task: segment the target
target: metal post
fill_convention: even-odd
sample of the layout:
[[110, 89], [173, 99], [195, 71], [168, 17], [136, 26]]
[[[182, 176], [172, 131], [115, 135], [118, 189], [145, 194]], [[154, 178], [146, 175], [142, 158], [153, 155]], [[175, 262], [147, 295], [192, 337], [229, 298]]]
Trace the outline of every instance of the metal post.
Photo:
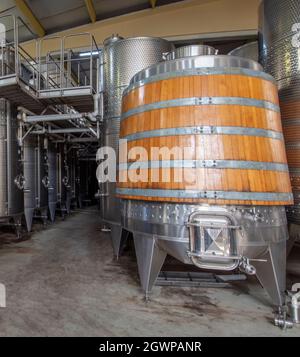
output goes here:
[[15, 60], [15, 73], [18, 78], [19, 75], [19, 60], [18, 43], [18, 32], [16, 20], [15, 16], [11, 17], [13, 18], [14, 34], [14, 42]]
[[90, 86], [92, 90], [93, 87], [93, 81], [92, 77], [93, 71], [93, 39], [92, 35], [90, 35], [91, 43], [90, 61]]

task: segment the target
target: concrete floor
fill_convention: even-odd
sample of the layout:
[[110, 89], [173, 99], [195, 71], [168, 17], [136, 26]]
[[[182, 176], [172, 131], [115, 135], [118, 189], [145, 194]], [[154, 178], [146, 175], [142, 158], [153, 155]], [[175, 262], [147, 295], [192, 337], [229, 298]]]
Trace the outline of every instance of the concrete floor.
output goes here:
[[[174, 287], [155, 287], [150, 302], [145, 302], [139, 286], [135, 257], [127, 252], [118, 262], [113, 259], [109, 235], [100, 232], [99, 228], [98, 211], [91, 209], [87, 209], [73, 214], [64, 221], [59, 221], [52, 225], [33, 234], [28, 241], [14, 242], [11, 237], [0, 238], [0, 282], [6, 285], [7, 293], [7, 308], [0, 308], [0, 336], [7, 336], [236, 336], [300, 336], [300, 326], [284, 332], [272, 325], [272, 309], [264, 291], [255, 280], [240, 283], [231, 289], [182, 288]], [[299, 265], [300, 255], [294, 253], [292, 264], [294, 281], [300, 281]]]

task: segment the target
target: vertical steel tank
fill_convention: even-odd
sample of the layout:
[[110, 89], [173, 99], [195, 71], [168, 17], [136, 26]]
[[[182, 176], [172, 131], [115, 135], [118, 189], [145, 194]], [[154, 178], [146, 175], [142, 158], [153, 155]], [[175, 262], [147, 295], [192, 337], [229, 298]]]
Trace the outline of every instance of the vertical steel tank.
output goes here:
[[57, 149], [55, 145], [56, 144], [51, 143], [48, 138], [46, 139], [45, 140], [45, 144], [47, 159], [47, 168], [49, 181], [48, 182], [48, 205], [50, 216], [51, 221], [54, 222], [55, 218], [56, 207], [58, 202], [57, 185]]
[[[113, 36], [105, 41], [103, 50], [104, 100], [104, 121], [103, 140], [100, 146], [110, 146], [118, 155], [118, 146], [122, 96], [124, 90], [128, 85], [133, 75], [145, 68], [162, 60], [163, 54], [171, 51], [172, 45], [167, 41], [159, 38], [141, 37], [123, 39], [118, 36]], [[102, 198], [101, 203], [101, 216], [102, 220], [110, 225], [112, 230], [113, 247], [117, 246], [121, 232], [120, 219], [120, 204], [115, 192], [116, 188], [116, 183], [108, 183], [99, 186]]]
[[23, 167], [22, 163], [21, 150], [18, 144], [17, 135], [17, 115], [16, 108], [12, 107], [10, 102], [2, 98], [0, 100], [0, 224], [6, 224], [13, 220], [19, 235], [21, 224], [21, 220], [24, 210], [24, 199], [23, 194], [24, 184]]
[[40, 134], [37, 138], [36, 154], [37, 170], [36, 178], [37, 186], [37, 202], [36, 206], [38, 211], [37, 218], [41, 218], [45, 224], [47, 220], [48, 204], [48, 196], [49, 180], [48, 171], [47, 152], [45, 144], [45, 140]]
[[46, 225], [48, 208], [48, 189], [49, 183], [47, 161], [47, 156], [44, 144], [44, 139], [39, 135], [28, 135], [23, 144], [24, 175], [25, 179], [24, 200], [25, 215], [27, 228], [29, 232], [31, 231], [33, 218], [40, 218]]
[[78, 160], [77, 151], [75, 148], [71, 148], [68, 153], [68, 163], [70, 175], [70, 200], [71, 200], [70, 204], [75, 207], [77, 207], [79, 203], [79, 195], [78, 184], [77, 182], [79, 177], [78, 176]]
[[[262, 71], [262, 67], [255, 61], [232, 56], [204, 56], [176, 58], [176, 51], [172, 60], [152, 66], [135, 75], [123, 95], [120, 137], [128, 142], [122, 150], [125, 154], [119, 163], [119, 178], [117, 191], [122, 207], [122, 223], [126, 230], [133, 232], [141, 283], [146, 294], [151, 290], [167, 254], [187, 264], [193, 264], [202, 269], [232, 271], [238, 268], [251, 275], [256, 274], [276, 305], [280, 307], [284, 304], [287, 227], [285, 205], [293, 203], [282, 131], [276, 81]], [[143, 148], [143, 157], [127, 158], [131, 148]], [[169, 150], [163, 157], [165, 149]]]
[[47, 159], [44, 144], [44, 139], [38, 135], [28, 135], [24, 141], [23, 148], [24, 172], [25, 181], [24, 196], [24, 206], [26, 222], [28, 231], [31, 231], [33, 218], [41, 218], [45, 224], [47, 220], [48, 202], [48, 189], [49, 181], [47, 169]]
[[287, 209], [288, 220], [290, 223], [290, 238], [291, 242], [295, 240], [296, 236], [300, 234], [299, 228], [300, 220], [300, 147], [299, 143], [300, 127], [300, 38], [299, 34], [300, 12], [300, 0], [265, 0], [261, 2], [260, 11], [259, 36], [260, 60], [266, 72], [271, 74], [277, 81], [278, 85], [284, 135], [292, 187], [294, 195], [295, 205]]
[[67, 144], [58, 144], [57, 149], [57, 167], [56, 171], [57, 177], [57, 208], [61, 213], [62, 217], [70, 213], [71, 195], [70, 176], [70, 172], [67, 157]]
[[36, 142], [37, 136], [28, 135], [26, 139], [24, 140], [23, 145], [23, 151], [24, 173], [25, 182], [24, 189], [24, 210], [27, 228], [28, 231], [31, 231], [32, 224], [35, 208], [36, 210], [36, 197], [37, 193], [36, 176]]

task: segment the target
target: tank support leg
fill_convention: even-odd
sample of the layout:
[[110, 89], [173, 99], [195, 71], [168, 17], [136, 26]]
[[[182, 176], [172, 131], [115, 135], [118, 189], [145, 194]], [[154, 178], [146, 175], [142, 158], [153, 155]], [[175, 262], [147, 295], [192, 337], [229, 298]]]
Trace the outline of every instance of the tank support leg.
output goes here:
[[27, 230], [29, 232], [31, 232], [32, 228], [33, 219], [34, 213], [34, 209], [30, 209], [32, 208], [28, 209], [25, 209], [25, 212], [24, 212], [26, 224]]
[[289, 227], [289, 238], [287, 242], [287, 255], [288, 257], [293, 247], [296, 240], [300, 238], [300, 225], [292, 223], [290, 223], [288, 229]]
[[13, 220], [14, 220], [15, 229], [17, 238], [20, 239], [21, 239], [22, 235], [22, 216], [15, 216]]
[[49, 214], [51, 222], [54, 222], [55, 218], [56, 204], [57, 203], [49, 203]]
[[159, 247], [155, 238], [150, 236], [134, 233], [134, 242], [136, 253], [139, 275], [142, 288], [144, 291], [147, 300], [150, 292], [156, 280], [165, 260], [167, 253], [161, 249]]
[[43, 208], [42, 210], [41, 208], [41, 215], [44, 227], [45, 226], [47, 225], [47, 208]]
[[286, 275], [286, 274], [286, 240], [278, 243], [270, 243], [268, 251], [261, 259], [267, 262], [253, 261], [253, 265], [255, 266], [256, 270], [256, 275], [260, 282], [271, 298], [273, 304], [280, 307], [285, 304]]
[[112, 224], [111, 227], [111, 236], [114, 254], [116, 256], [117, 260], [121, 255], [126, 244], [126, 243], [128, 236], [129, 233], [125, 230], [119, 225]]
[[82, 200], [81, 195], [79, 195], [77, 201], [77, 207], [78, 209], [82, 209], [83, 205], [82, 207]]
[[66, 211], [69, 216], [71, 209], [71, 198], [68, 194], [68, 197], [67, 197], [65, 205], [66, 205]]
[[119, 254], [118, 252], [119, 257], [122, 255], [125, 248], [127, 244], [128, 238], [129, 238], [130, 232], [124, 229], [123, 228], [122, 232], [120, 244], [119, 249]]

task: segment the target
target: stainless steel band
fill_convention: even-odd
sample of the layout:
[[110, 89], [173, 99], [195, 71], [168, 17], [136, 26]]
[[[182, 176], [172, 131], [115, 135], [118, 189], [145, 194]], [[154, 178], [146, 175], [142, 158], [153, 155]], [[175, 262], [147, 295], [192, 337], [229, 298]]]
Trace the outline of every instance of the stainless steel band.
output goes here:
[[123, 94], [124, 97], [131, 91], [143, 86], [151, 83], [174, 78], [194, 76], [199, 76], [222, 75], [237, 75], [250, 77], [263, 79], [273, 83], [273, 84], [277, 86], [277, 83], [273, 77], [265, 73], [249, 69], [237, 68], [202, 68], [198, 69], [183, 70], [178, 72], [161, 73], [131, 84], [127, 87]]
[[149, 131], [139, 132], [122, 137], [122, 139], [126, 139], [128, 141], [134, 141], [142, 139], [158, 137], [176, 136], [187, 135], [234, 135], [249, 136], [262, 137], [280, 140], [283, 140], [283, 135], [281, 132], [277, 132], [270, 130], [254, 128], [244, 127], [236, 127], [230, 126], [226, 127], [206, 126], [197, 126], [195, 127], [183, 127], [153, 130]]
[[169, 161], [165, 160], [160, 161], [145, 161], [143, 162], [139, 161], [132, 163], [120, 163], [118, 167], [119, 171], [126, 170], [147, 169], [170, 168], [201, 168], [224, 169], [239, 169], [256, 170], [275, 171], [288, 172], [288, 165], [281, 163], [264, 162], [252, 161], [246, 161], [224, 160], [171, 160]]
[[257, 192], [246, 192], [224, 191], [209, 191], [187, 190], [176, 190], [154, 189], [117, 188], [117, 194], [127, 196], [133, 196], [169, 198], [188, 199], [209, 199], [228, 200], [251, 201], [270, 201], [287, 202], [293, 200], [293, 194], [289, 193], [279, 193]]
[[131, 116], [154, 110], [161, 109], [188, 106], [213, 105], [233, 105], [253, 107], [262, 108], [280, 113], [280, 109], [279, 106], [271, 102], [267, 101], [249, 98], [237, 97], [192, 97], [190, 98], [183, 98], [175, 99], [148, 104], [134, 108], [122, 114], [121, 121], [126, 119]]

